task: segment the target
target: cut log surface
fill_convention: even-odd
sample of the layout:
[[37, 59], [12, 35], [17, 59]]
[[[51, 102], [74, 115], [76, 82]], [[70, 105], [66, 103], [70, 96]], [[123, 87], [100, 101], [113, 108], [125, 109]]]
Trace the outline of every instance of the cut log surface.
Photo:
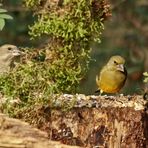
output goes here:
[[27, 123], [20, 121], [16, 119], [10, 118], [3, 114], [0, 114], [0, 148], [79, 148], [75, 146], [70, 146], [62, 144], [61, 143], [49, 140], [48, 135], [46, 132], [44, 132], [32, 127]]

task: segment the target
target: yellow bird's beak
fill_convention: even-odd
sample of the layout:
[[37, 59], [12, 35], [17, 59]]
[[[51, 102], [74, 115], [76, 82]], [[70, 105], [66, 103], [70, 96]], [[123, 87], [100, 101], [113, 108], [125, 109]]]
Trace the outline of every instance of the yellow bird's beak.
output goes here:
[[122, 71], [120, 72], [124, 72], [124, 65], [123, 64], [119, 64], [118, 66], [117, 64], [117, 70]]

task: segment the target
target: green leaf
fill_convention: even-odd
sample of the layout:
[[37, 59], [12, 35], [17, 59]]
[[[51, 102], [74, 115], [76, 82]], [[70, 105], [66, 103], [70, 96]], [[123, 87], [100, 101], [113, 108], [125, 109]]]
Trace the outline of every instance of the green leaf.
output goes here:
[[0, 18], [7, 19], [13, 19], [13, 17], [7, 14], [0, 14]]
[[0, 30], [2, 30], [4, 28], [5, 24], [5, 20], [1, 18], [0, 19]]
[[144, 72], [143, 74], [144, 76], [148, 76], [148, 72]]
[[3, 13], [8, 11], [5, 9], [0, 9], [0, 13]]

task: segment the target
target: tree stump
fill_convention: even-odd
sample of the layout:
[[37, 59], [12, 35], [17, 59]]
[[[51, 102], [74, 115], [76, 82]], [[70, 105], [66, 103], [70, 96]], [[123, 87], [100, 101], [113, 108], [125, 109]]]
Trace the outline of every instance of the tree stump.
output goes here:
[[[66, 145], [62, 145], [50, 140], [55, 140], [68, 145], [73, 145], [81, 147], [95, 148], [99, 147], [106, 148], [148, 148], [148, 108], [147, 110], [148, 102], [141, 96], [86, 96], [81, 94], [71, 95], [65, 94], [63, 95], [55, 95], [51, 98], [55, 105], [52, 109], [50, 105], [43, 106], [38, 119], [43, 117], [46, 118], [45, 122], [38, 126], [43, 132], [36, 129], [30, 127], [27, 123], [23, 123], [15, 119], [10, 119], [1, 114], [0, 115], [0, 147], [16, 147], [20, 148], [25, 147], [29, 148], [52, 147], [66, 147]], [[70, 109], [62, 111], [65, 103], [65, 107], [72, 105]]]
[[74, 99], [76, 100], [75, 106], [70, 110], [63, 112], [59, 109], [51, 109], [47, 107], [44, 112], [48, 114], [48, 119], [49, 124], [45, 124], [40, 128], [48, 132], [49, 136], [52, 140], [62, 141], [62, 143], [67, 144], [81, 146], [85, 147], [89, 147], [120, 148], [143, 148], [148, 146], [148, 118], [147, 101], [143, 100], [142, 96], [115, 96], [117, 97], [109, 96], [96, 96], [74, 95], [65, 95], [58, 96], [57, 104], [61, 104], [66, 100], [67, 102]]

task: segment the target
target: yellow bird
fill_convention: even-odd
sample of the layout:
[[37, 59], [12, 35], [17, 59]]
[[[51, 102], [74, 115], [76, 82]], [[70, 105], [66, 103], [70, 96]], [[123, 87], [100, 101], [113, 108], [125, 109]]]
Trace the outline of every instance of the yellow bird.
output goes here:
[[100, 73], [101, 74], [96, 76], [96, 81], [99, 91], [100, 89], [100, 94], [104, 92], [109, 93], [115, 93], [119, 92], [122, 87], [124, 86], [127, 76], [127, 72], [124, 66], [125, 62], [125, 59], [122, 57], [118, 55], [114, 56], [112, 56], [109, 60], [107, 64], [103, 67]]

